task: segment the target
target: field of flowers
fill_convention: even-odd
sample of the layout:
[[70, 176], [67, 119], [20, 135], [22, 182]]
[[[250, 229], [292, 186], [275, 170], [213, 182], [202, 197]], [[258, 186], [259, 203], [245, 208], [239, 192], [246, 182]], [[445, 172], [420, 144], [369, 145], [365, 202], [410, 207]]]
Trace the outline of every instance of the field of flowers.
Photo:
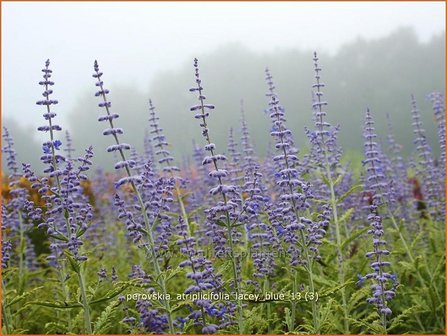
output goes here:
[[[297, 144], [287, 125], [287, 113], [282, 106], [270, 70], [266, 69], [266, 114], [259, 117], [271, 118], [271, 145], [265, 158], [258, 158], [241, 103], [241, 123], [230, 130], [227, 148], [218, 148], [213, 142], [213, 130], [207, 124], [219, 108], [207, 102], [205, 83], [213, 78], [201, 78], [197, 58], [191, 68], [191, 95], [197, 96], [197, 104], [191, 107], [191, 122], [196, 122], [203, 141], [194, 145], [191, 163], [177, 167], [154, 103], [149, 101], [147, 122], [149, 131], [143, 153], [138, 153], [133, 146], [120, 140], [125, 130], [120, 127], [119, 113], [112, 108], [111, 97], [98, 63], [94, 61], [92, 91], [98, 99], [98, 121], [104, 124], [103, 135], [110, 139], [109, 154], [116, 158], [115, 167], [95, 167], [93, 147], [85, 149], [84, 157], [74, 158], [71, 138], [57, 122], [50, 61], [45, 62], [41, 83], [43, 99], [37, 102], [43, 113], [43, 125], [37, 129], [48, 137], [39, 154], [46, 170], [37, 172], [28, 163], [17, 163], [12, 134], [4, 127], [2, 153], [8, 169], [2, 180], [2, 334], [140, 334], [144, 333], [229, 334], [358, 334], [445, 333], [445, 112], [443, 95], [436, 92], [428, 94], [434, 110], [422, 112], [433, 114], [438, 136], [441, 155], [437, 157], [427, 141], [415, 97], [409, 95], [408, 112], [413, 116], [414, 150], [410, 158], [403, 158], [394, 137], [390, 119], [387, 139], [379, 141], [374, 126], [374, 111], [364, 108], [364, 152], [361, 171], [353, 170], [357, 163], [348, 161], [337, 143], [337, 135], [345, 128], [328, 124], [322, 70], [315, 52], [314, 65], [313, 101], [309, 102], [309, 111], [313, 111], [314, 128], [305, 130], [309, 140], [308, 144]], [[298, 147], [310, 149], [299, 154]]]

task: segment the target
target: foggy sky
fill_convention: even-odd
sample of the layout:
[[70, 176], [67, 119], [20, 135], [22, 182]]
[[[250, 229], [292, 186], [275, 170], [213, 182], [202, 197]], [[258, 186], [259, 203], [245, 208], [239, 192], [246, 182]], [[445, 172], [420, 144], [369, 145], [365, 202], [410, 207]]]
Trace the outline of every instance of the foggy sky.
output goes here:
[[[41, 79], [43, 63], [50, 57], [55, 82], [53, 98], [60, 101], [55, 110], [58, 114], [57, 120], [64, 126], [66, 122], [64, 115], [71, 111], [76, 100], [86, 92], [94, 93], [94, 82], [91, 76], [93, 60], [98, 59], [109, 87], [117, 83], [137, 84], [143, 91], [148, 90], [151, 80], [157, 72], [178, 67], [196, 56], [203, 57], [222, 44], [239, 42], [259, 52], [290, 48], [335, 52], [345, 44], [359, 37], [371, 39], [384, 36], [400, 26], [413, 26], [421, 41], [428, 41], [431, 36], [445, 31], [445, 2], [378, 3], [374, 2], [360, 3], [312, 3], [294, 2], [230, 3], [226, 2], [212, 3], [119, 2], [101, 3], [22, 3], [2, 2], [3, 95], [2, 104], [2, 117], [15, 117], [22, 125], [36, 127], [43, 122], [42, 109], [34, 103], [41, 98], [42, 88], [37, 84]], [[97, 116], [92, 116], [93, 123]]]

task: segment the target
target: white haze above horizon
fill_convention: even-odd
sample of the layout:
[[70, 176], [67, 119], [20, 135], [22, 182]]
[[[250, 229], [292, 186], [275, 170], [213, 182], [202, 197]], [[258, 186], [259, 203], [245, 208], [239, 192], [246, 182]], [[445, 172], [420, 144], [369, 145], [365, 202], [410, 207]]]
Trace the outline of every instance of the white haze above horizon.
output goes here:
[[40, 70], [46, 59], [50, 58], [54, 75], [54, 98], [61, 102], [57, 107], [59, 123], [64, 124], [64, 113], [72, 110], [76, 100], [86, 91], [95, 92], [94, 83], [91, 77], [93, 60], [97, 58], [107, 77], [108, 88], [116, 83], [137, 84], [143, 90], [147, 90], [156, 73], [183, 65], [195, 56], [210, 52], [222, 45], [235, 42], [240, 43], [255, 51], [265, 52], [277, 49], [296, 48], [336, 53], [343, 45], [359, 38], [374, 39], [386, 36], [399, 27], [412, 27], [422, 42], [429, 41], [433, 35], [445, 33], [445, 2], [278, 2], [138, 2], [38, 2], [2, 3], [2, 89], [2, 117], [12, 118], [25, 127], [35, 127], [42, 123], [42, 109], [34, 104], [41, 96], [42, 88], [37, 84], [42, 74]]

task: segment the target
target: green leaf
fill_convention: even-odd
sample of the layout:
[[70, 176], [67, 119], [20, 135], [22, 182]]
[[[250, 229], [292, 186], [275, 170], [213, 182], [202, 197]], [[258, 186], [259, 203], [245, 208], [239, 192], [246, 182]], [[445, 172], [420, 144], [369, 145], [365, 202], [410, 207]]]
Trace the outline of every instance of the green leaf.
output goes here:
[[[351, 234], [351, 236], [344, 241], [341, 245], [340, 249], [343, 251], [346, 247], [349, 244], [357, 238], [369, 230], [369, 227], [366, 227], [362, 229], [355, 232]], [[325, 261], [326, 264], [330, 263], [337, 255], [337, 251], [334, 251]]]
[[191, 300], [185, 300], [187, 301], [182, 301], [176, 304], [172, 307], [171, 308], [171, 313], [176, 311], [180, 309], [185, 306], [189, 305], [193, 305], [193, 301]]
[[349, 280], [344, 283], [336, 286], [336, 287], [329, 288], [321, 291], [317, 294], [319, 294], [319, 300], [322, 298], [330, 296], [338, 291], [343, 288], [355, 282], [353, 280]]
[[68, 238], [67, 238], [64, 236], [60, 234], [52, 234], [48, 235], [49, 237], [59, 240], [66, 242], [68, 242]]
[[31, 290], [20, 295], [15, 297], [11, 301], [6, 304], [4, 308], [7, 308], [16, 303], [23, 300], [24, 299], [30, 295], [34, 292], [39, 290], [45, 287], [42, 286], [31, 289]]
[[71, 253], [66, 250], [64, 250], [64, 253], [67, 258], [68, 259], [71, 266], [73, 270], [77, 273], [81, 272], [80, 271], [80, 265], [73, 257]]
[[224, 221], [220, 220], [218, 220], [217, 219], [216, 224], [223, 227], [227, 227], [227, 225]]
[[347, 197], [353, 193], [357, 190], [363, 187], [361, 186], [363, 185], [354, 185], [345, 193], [337, 199], [337, 204], [339, 203]]
[[102, 312], [98, 319], [95, 321], [93, 334], [107, 334], [113, 326], [113, 322], [115, 322], [115, 315], [117, 311], [116, 307], [117, 308], [120, 304], [119, 301], [114, 300], [110, 303]]
[[339, 219], [339, 223], [345, 222], [349, 220], [351, 217], [354, 211], [354, 208], [351, 208], [349, 209], [345, 212], [343, 214]]
[[339, 174], [336, 179], [333, 183], [333, 186], [335, 186], [340, 183], [343, 177], [343, 175], [341, 174]]
[[86, 231], [86, 228], [85, 228], [78, 230], [76, 234], [77, 239], [78, 238], [83, 235]]
[[293, 323], [290, 309], [287, 307], [285, 307], [284, 310], [284, 319], [285, 319], [284, 323], [287, 327], [287, 329], [289, 332], [293, 331]]
[[183, 269], [179, 268], [181, 267], [177, 267], [173, 269], [168, 269], [166, 272], [166, 282], [167, 282], [178, 274], [178, 273], [183, 272]]
[[124, 285], [118, 288], [116, 288], [108, 292], [104, 297], [94, 300], [91, 301], [90, 304], [94, 304], [99, 303], [110, 300], [117, 296], [121, 293], [127, 288], [130, 286], [127, 284]]
[[48, 307], [52, 308], [65, 309], [79, 308], [83, 306], [80, 303], [76, 302], [63, 302], [57, 301], [53, 302], [33, 301], [32, 302], [28, 302], [27, 305], [34, 305]]
[[325, 174], [321, 174], [321, 177], [324, 183], [329, 187], [330, 187], [330, 182], [326, 175]]

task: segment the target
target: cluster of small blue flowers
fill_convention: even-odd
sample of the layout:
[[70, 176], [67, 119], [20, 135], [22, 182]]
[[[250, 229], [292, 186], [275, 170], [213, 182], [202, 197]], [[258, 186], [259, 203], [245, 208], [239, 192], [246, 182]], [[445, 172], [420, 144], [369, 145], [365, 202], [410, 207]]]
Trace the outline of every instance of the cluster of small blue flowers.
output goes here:
[[7, 166], [11, 174], [8, 176], [10, 200], [2, 203], [2, 212], [3, 220], [2, 225], [10, 231], [18, 231], [25, 222], [24, 221], [32, 222], [32, 220], [37, 220], [41, 217], [34, 210], [34, 203], [28, 199], [29, 195], [27, 189], [21, 186], [21, 179], [22, 175], [19, 171], [19, 168], [16, 160], [17, 158], [13, 140], [9, 133], [8, 129], [4, 127], [3, 137], [5, 144], [2, 149], [2, 152], [6, 154], [6, 158]]
[[[18, 229], [20, 225], [20, 221], [16, 211], [9, 212], [8, 208], [12, 210], [17, 209], [17, 207], [10, 207], [2, 201], [2, 207], [1, 211], [2, 223], [1, 227], [2, 233], [2, 269], [6, 269], [9, 265], [11, 257], [11, 251], [13, 247], [12, 242], [8, 238], [8, 231], [14, 231]], [[10, 185], [17, 185], [18, 183], [17, 177], [20, 177], [18, 170], [13, 140], [10, 136], [8, 129], [4, 127], [3, 132], [3, 138], [5, 142], [2, 152], [6, 154], [6, 158], [7, 166], [10, 172]], [[14, 197], [9, 204], [18, 198]], [[22, 198], [20, 194], [19, 199]]]
[[[382, 218], [378, 213], [377, 206], [373, 205], [370, 208], [370, 213], [368, 216], [368, 221], [370, 222], [371, 228], [367, 233], [373, 236], [373, 244], [374, 250], [365, 254], [371, 261], [370, 265], [373, 270], [373, 272], [359, 278], [361, 281], [365, 279], [371, 279], [375, 281], [371, 286], [373, 296], [367, 299], [367, 302], [376, 306], [380, 314], [384, 316], [388, 316], [392, 314], [391, 310], [388, 306], [389, 302], [394, 298], [395, 294], [397, 278], [396, 275], [386, 272], [384, 269], [391, 266], [390, 262], [383, 260], [383, 257], [390, 255], [391, 252], [384, 247], [388, 243], [383, 239], [384, 233], [384, 229], [382, 223]], [[387, 285], [390, 281], [394, 284], [391, 286]]]
[[[165, 333], [168, 329], [169, 323], [168, 318], [166, 314], [162, 314], [159, 310], [153, 307], [153, 303], [149, 300], [137, 300], [135, 307], [140, 316], [139, 322], [139, 326], [147, 332], [156, 333]], [[129, 274], [129, 278], [136, 280], [138, 284], [146, 285], [153, 281], [153, 277], [146, 273], [140, 265], [134, 265], [132, 268], [132, 273]], [[134, 317], [128, 316], [122, 321], [129, 324], [133, 324], [135, 321]], [[150, 287], [145, 289], [150, 294], [155, 292], [155, 288]]]
[[276, 238], [272, 227], [263, 222], [260, 216], [262, 210], [268, 206], [268, 198], [264, 196], [261, 185], [262, 175], [255, 167], [252, 172], [247, 171], [243, 188], [244, 193], [248, 195], [244, 203], [244, 208], [248, 215], [247, 222], [248, 239], [252, 242], [251, 247], [253, 258], [253, 264], [256, 271], [252, 274], [256, 278], [262, 278], [274, 274], [276, 262], [273, 253], [273, 249], [279, 245], [279, 243]]
[[[182, 217], [179, 217], [177, 228], [178, 234], [181, 238], [176, 241], [180, 248], [180, 252], [188, 258], [178, 265], [182, 268], [190, 267], [191, 271], [186, 274], [187, 278], [195, 282], [184, 291], [185, 294], [203, 293], [211, 291], [217, 293], [223, 290], [223, 285], [221, 277], [216, 275], [212, 263], [204, 257], [204, 251], [197, 248], [197, 244], [195, 238], [189, 235], [187, 226]], [[222, 305], [219, 303], [204, 299], [193, 300], [193, 302], [199, 309], [194, 310], [191, 306], [191, 311], [187, 318], [193, 321], [195, 326], [202, 326], [202, 333], [214, 333], [220, 328], [224, 328], [232, 322], [226, 313], [230, 311], [228, 305]], [[208, 322], [206, 316], [211, 319], [215, 318], [219, 318], [219, 326]]]
[[81, 181], [87, 178], [81, 172], [86, 170], [91, 163], [90, 159], [93, 155], [91, 148], [88, 148], [84, 158], [79, 158], [84, 162], [77, 168], [74, 167], [72, 161], [67, 161], [64, 168], [58, 170], [60, 173], [58, 181], [58, 186], [53, 187], [43, 183], [38, 183], [39, 187], [39, 192], [46, 203], [45, 220], [37, 226], [40, 228], [46, 228], [49, 235], [60, 242], [51, 244], [54, 254], [47, 259], [52, 260], [57, 259], [57, 254], [64, 249], [68, 249], [77, 260], [84, 261], [88, 257], [79, 255], [79, 249], [83, 244], [81, 237], [87, 230], [87, 225], [93, 217], [92, 208], [83, 192], [81, 185]]

